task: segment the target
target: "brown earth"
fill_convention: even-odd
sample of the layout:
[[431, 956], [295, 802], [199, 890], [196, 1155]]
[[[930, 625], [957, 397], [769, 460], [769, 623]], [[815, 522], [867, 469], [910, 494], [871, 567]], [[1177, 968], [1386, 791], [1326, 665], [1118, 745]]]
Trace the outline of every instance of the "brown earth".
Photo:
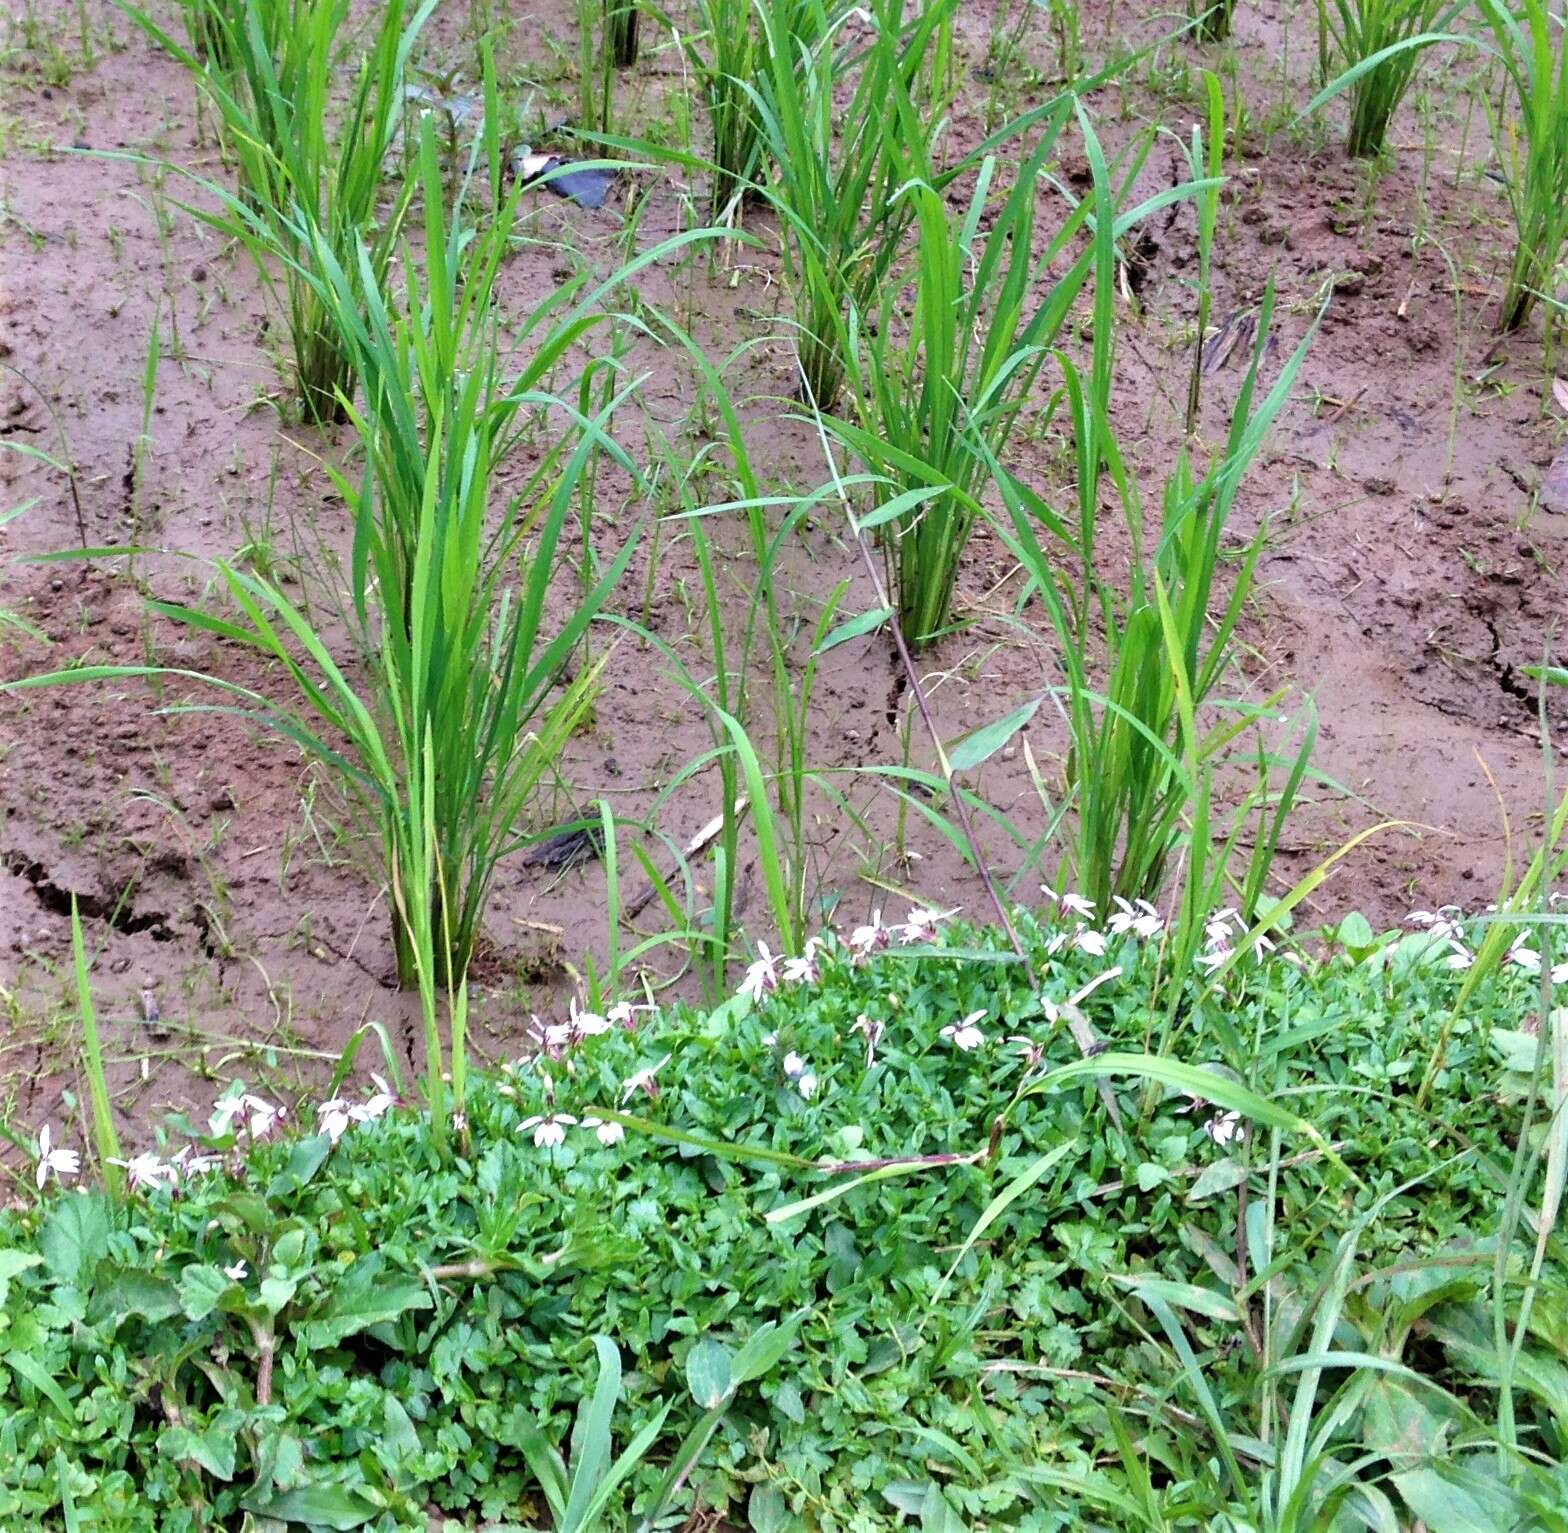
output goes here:
[[[1522, 670], [1554, 644], [1566, 529], [1533, 498], [1562, 432], [1549, 414], [1540, 328], [1500, 343], [1491, 330], [1509, 249], [1504, 204], [1480, 164], [1484, 128], [1459, 65], [1438, 67], [1399, 118], [1392, 164], [1349, 165], [1319, 123], [1290, 126], [1312, 89], [1307, 16], [1242, 0], [1234, 74], [1245, 109], [1215, 252], [1215, 322], [1248, 309], [1272, 275], [1278, 289], [1277, 360], [1294, 347], [1332, 291], [1294, 395], [1240, 494], [1234, 542], [1271, 519], [1259, 590], [1244, 621], [1251, 695], [1311, 693], [1321, 718], [1318, 785], [1275, 870], [1282, 889], [1366, 826], [1402, 820], [1342, 862], [1306, 922], [1358, 908], [1390, 925], [1415, 905], [1486, 903], [1547, 798], [1536, 696]], [[341, 445], [282, 420], [274, 312], [248, 263], [172, 204], [187, 191], [143, 156], [224, 174], [185, 77], [101, 0], [87, 0], [92, 63], [82, 62], [76, 4], [53, 0], [12, 16], [5, 70], [0, 178], [0, 439], [74, 462], [82, 526], [65, 475], [16, 454], [0, 454], [5, 506], [37, 502], [0, 532], [0, 602], [49, 637], [2, 641], [0, 679], [79, 661], [208, 669], [266, 692], [277, 685], [246, 659], [145, 612], [144, 595], [193, 600], [209, 586], [212, 557], [246, 560], [324, 602], [345, 536], [342, 508], [315, 462]], [[166, 1104], [205, 1103], [234, 1074], [299, 1091], [365, 1022], [384, 1025], [406, 1070], [415, 1057], [411, 1007], [391, 986], [386, 912], [369, 859], [330, 793], [291, 747], [231, 714], [159, 711], [212, 696], [179, 682], [114, 681], [0, 695], [0, 1117], [28, 1133], [77, 1089], [68, 909], [79, 900], [126, 1131], [141, 1138]], [[825, 656], [812, 705], [809, 755], [866, 818], [864, 832], [821, 794], [810, 825], [819, 908], [843, 922], [912, 896], [984, 914], [983, 892], [941, 835], [912, 814], [902, 861], [886, 785], [854, 769], [897, 762], [909, 702], [884, 639], [865, 639]], [[708, 727], [654, 646], [621, 638], [589, 734], [577, 741], [543, 824], [606, 801], [664, 837], [645, 841], [658, 861], [717, 811], [713, 773], [669, 787], [710, 742]], [[774, 481], [806, 489], [826, 478], [814, 434], [789, 416], [792, 371], [771, 252], [651, 268], [640, 296], [673, 312], [717, 358], [760, 336], [729, 371], [760, 461]], [[1123, 296], [1115, 424], [1151, 505], [1178, 450], [1194, 313], [1195, 224], [1186, 204], [1157, 213], [1134, 243]], [[516, 1051], [530, 1013], [552, 1006], [606, 939], [604, 877], [597, 865], [554, 873], [514, 857], [502, 871], [474, 1004], [480, 1052]], [[1048, 642], [1010, 619], [1018, 582], [1004, 549], [978, 533], [959, 582], [964, 628], [925, 657], [922, 673], [945, 738], [1000, 716], [1056, 678]], [[686, 525], [644, 534], [621, 608], [705, 674], [702, 597]], [[568, 250], [600, 266], [617, 259], [624, 209], [588, 211], [534, 196], [504, 297], [519, 316], [563, 277]], [[952, 131], [959, 146], [979, 140], [986, 107], [1016, 110], [1049, 92], [1056, 51], [1044, 24], [992, 80], [979, 71], [996, 16], [990, 1], [965, 9], [963, 42], [977, 69]], [[1195, 114], [1190, 62], [1221, 56], [1176, 44], [1095, 101], [1113, 152], [1157, 122], [1184, 136]], [[784, 561], [798, 653], [839, 580], [846, 614], [875, 605], [867, 577], [826, 511]], [[576, 28], [559, 4], [502, 28], [503, 59], [547, 121], [570, 111]], [[633, 337], [627, 366], [649, 375], [619, 430], [635, 452], [657, 431], [679, 440], [696, 401], [690, 369]], [[972, 785], [1030, 837], [1044, 818], [1021, 753], [1009, 748]], [[620, 87], [631, 114], [653, 122], [682, 83], [670, 51], [655, 49]], [[647, 174], [637, 249], [688, 226], [692, 187]], [[624, 480], [604, 476], [597, 538], [605, 551], [648, 518]], [[1010, 456], [1022, 477], [1059, 491], [1063, 470], [1052, 430], [1024, 431]], [[742, 606], [753, 566], [740, 525], [713, 523], [727, 598]], [[453, 4], [426, 38], [432, 73], [471, 56], [471, 28]], [[1221, 443], [1240, 364], [1207, 378], [1203, 437]], [[1149, 193], [1182, 178], [1179, 142], [1158, 138], [1137, 184]], [[86, 564], [16, 562], [82, 544], [134, 544], [148, 552]], [[1096, 56], [1124, 23], [1102, 6], [1084, 10], [1084, 47]], [[654, 953], [648, 980], [663, 993], [691, 993], [670, 949]], [[1049, 774], [1062, 739], [1042, 708], [1028, 741]], [[155, 327], [162, 351], [144, 445], [142, 378]], [[755, 933], [767, 931], [757, 874], [741, 879]], [[987, 841], [999, 874], [1014, 874], [1019, 853], [999, 835]], [[655, 903], [620, 946], [658, 930]], [[1058, 171], [1069, 185], [1084, 172], [1070, 149]]]

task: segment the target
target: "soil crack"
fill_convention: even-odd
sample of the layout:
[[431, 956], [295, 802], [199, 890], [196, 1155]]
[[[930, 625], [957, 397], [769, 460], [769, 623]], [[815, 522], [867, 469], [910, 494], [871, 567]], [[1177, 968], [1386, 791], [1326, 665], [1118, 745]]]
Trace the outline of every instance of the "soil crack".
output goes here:
[[1518, 701], [1525, 709], [1533, 722], [1538, 722], [1539, 699], [1536, 693], [1511, 662], [1501, 657], [1502, 640], [1496, 622], [1493, 618], [1485, 618], [1485, 625], [1491, 639], [1491, 650], [1487, 658], [1497, 675], [1499, 685], [1504, 694]]
[[69, 919], [73, 903], [82, 917], [105, 921], [118, 931], [130, 935], [148, 933], [157, 942], [175, 941], [176, 937], [167, 913], [155, 911], [136, 913], [129, 885], [113, 898], [72, 890], [50, 879], [44, 864], [12, 849], [0, 854], [0, 866], [27, 882], [40, 905], [49, 912]]

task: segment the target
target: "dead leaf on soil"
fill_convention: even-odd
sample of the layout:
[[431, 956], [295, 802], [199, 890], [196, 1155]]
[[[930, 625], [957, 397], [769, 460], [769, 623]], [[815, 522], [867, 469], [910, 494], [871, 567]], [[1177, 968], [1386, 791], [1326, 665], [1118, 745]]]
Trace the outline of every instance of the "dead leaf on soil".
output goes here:
[[1562, 514], [1568, 514], [1568, 446], [1564, 446], [1556, 455], [1541, 482], [1539, 494], [1540, 505], [1546, 510]]
[[1568, 412], [1568, 381], [1560, 378], [1554, 378], [1552, 387], [1554, 395], [1560, 407]]

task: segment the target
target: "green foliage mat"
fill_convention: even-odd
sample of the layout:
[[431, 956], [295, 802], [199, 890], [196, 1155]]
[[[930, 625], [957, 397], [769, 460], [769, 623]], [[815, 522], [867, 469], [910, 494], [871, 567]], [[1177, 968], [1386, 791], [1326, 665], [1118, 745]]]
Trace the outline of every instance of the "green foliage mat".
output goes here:
[[[1415, 1096], [1460, 986], [1444, 944], [1418, 934], [1310, 966], [1269, 956], [1213, 982], [1164, 972], [1160, 944], [1124, 930], [1100, 956], [1058, 928], [1024, 919], [1027, 967], [994, 932], [953, 929], [938, 947], [884, 949], [861, 963], [835, 942], [762, 1000], [636, 1018], [472, 1084], [459, 1150], [438, 1158], [421, 1113], [402, 1109], [344, 1132], [236, 1147], [232, 1133], [204, 1139], [222, 1163], [176, 1192], [60, 1192], [0, 1219], [0, 1528], [184, 1530], [277, 1526], [404, 1528], [548, 1525], [527, 1451], [541, 1432], [569, 1459], [571, 1414], [596, 1377], [594, 1336], [609, 1336], [626, 1360], [618, 1443], [669, 1400], [675, 1407], [612, 1525], [629, 1522], [725, 1358], [771, 1321], [788, 1344], [764, 1375], [743, 1387], [683, 1491], [685, 1506], [722, 1509], [736, 1527], [821, 1529], [1122, 1526], [1116, 1434], [1130, 1434], [1157, 1487], [1203, 1482], [1208, 1438], [1183, 1372], [1139, 1292], [1151, 1276], [1181, 1315], [1217, 1404], [1239, 1434], [1256, 1434], [1258, 1292], [1236, 1299], [1255, 1275], [1263, 1210], [1278, 1226], [1271, 1305], [1303, 1305], [1349, 1224], [1387, 1197], [1361, 1243], [1357, 1269], [1371, 1275], [1345, 1313], [1373, 1328], [1398, 1263], [1455, 1251], [1448, 1298], [1487, 1279], [1464, 1262], [1496, 1225], [1510, 1168], [1517, 1077], [1535, 986], [1519, 965], [1505, 967], [1453, 1027], [1427, 1108]], [[1079, 1057], [1063, 1009], [1070, 996], [1113, 967], [1075, 1014], [1118, 1052], [1155, 1051], [1250, 1085], [1315, 1124], [1334, 1153], [1130, 1075], [1021, 1096], [1024, 1083]], [[1168, 1527], [1219, 1526], [1195, 1491]], [[1461, 1390], [1439, 1346], [1421, 1364]], [[1364, 1410], [1343, 1428], [1358, 1443], [1370, 1432]], [[884, 1169], [880, 1158], [948, 1157]], [[765, 1215], [836, 1192], [771, 1223]]]

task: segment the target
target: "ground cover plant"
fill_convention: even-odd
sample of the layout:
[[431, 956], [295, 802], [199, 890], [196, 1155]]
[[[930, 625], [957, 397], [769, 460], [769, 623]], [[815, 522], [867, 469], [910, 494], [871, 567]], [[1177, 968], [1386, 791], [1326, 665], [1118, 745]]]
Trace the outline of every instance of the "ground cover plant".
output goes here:
[[364, 7], [338, 0], [73, 0], [67, 20], [31, 3], [0, 25], [0, 243], [17, 286], [0, 319], [0, 1523], [28, 1528], [791, 1529], [1222, 1529], [1455, 1533], [1568, 1525], [1561, 1465], [1565, 1046], [1560, 892], [1568, 856], [1559, 635], [1568, 459], [1560, 434], [1562, 21], [1535, 1], [1410, 6], [1267, 0], [1130, 14], [1112, 5], [552, 0], [535, 16], [484, 0]]
[[[0, 1508], [22, 1523], [76, 1506], [118, 1527], [178, 1527], [250, 1513], [321, 1527], [425, 1527], [429, 1505], [457, 1519], [539, 1526], [553, 1504], [544, 1450], [622, 1355], [615, 1441], [647, 1448], [603, 1511], [607, 1527], [669, 1494], [662, 1467], [683, 1433], [713, 1431], [675, 1495], [755, 1528], [917, 1525], [1050, 1528], [1255, 1526], [1260, 1496], [1315, 1510], [1268, 1513], [1267, 1527], [1320, 1525], [1334, 1503], [1446, 1526], [1472, 1501], [1510, 1519], [1559, 1502], [1555, 1479], [1531, 1460], [1555, 1435], [1550, 1392], [1536, 1392], [1558, 1353], [1555, 1248], [1520, 1364], [1515, 1437], [1498, 1458], [1491, 1303], [1519, 1316], [1525, 1277], [1510, 1255], [1491, 1290], [1500, 1198], [1513, 1185], [1508, 1149], [1546, 1052], [1520, 1023], [1537, 983], [1522, 956], [1492, 975], [1452, 1038], [1435, 1099], [1421, 1106], [1416, 1081], [1479, 931], [1448, 922], [1354, 942], [1320, 965], [1236, 953], [1239, 927], [1216, 914], [1204, 956], [1238, 961], [1215, 983], [1211, 963], [1173, 974], [1162, 924], [1143, 909], [1067, 899], [1040, 923], [1018, 916], [1024, 963], [1003, 936], [918, 911], [817, 944], [795, 965], [759, 958], [737, 997], [712, 1012], [574, 1011], [532, 1055], [473, 1085], [460, 1147], [448, 1154], [390, 1088], [284, 1110], [235, 1084], [206, 1122], [171, 1121], [168, 1141], [128, 1162], [128, 1195], [76, 1192], [60, 1138], [39, 1141], [40, 1199], [0, 1225], [8, 1307], [0, 1383], [8, 1404]], [[1183, 1011], [1193, 1067], [1145, 1053], [1157, 1011]], [[1061, 1019], [1079, 1007], [1108, 1052], [1083, 1061]], [[1256, 1387], [1285, 1370], [1281, 1419]], [[1114, 1121], [1092, 1086], [1111, 1078]]]

